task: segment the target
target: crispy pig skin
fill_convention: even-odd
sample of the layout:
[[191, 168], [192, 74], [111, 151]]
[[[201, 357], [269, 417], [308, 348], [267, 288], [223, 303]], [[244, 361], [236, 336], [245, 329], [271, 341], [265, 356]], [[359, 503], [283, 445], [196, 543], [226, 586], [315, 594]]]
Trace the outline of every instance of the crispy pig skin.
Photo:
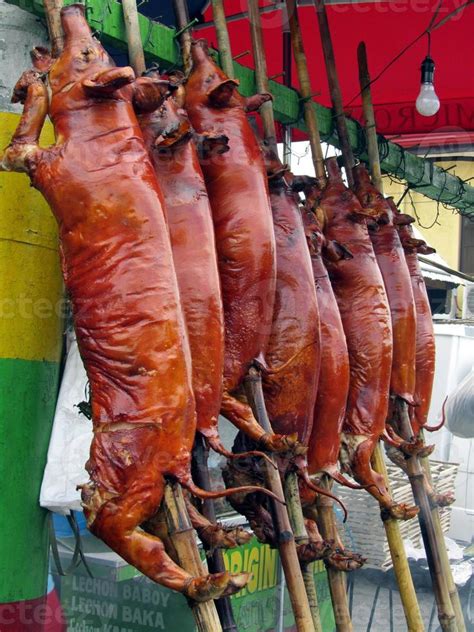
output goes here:
[[335, 159], [329, 159], [327, 163], [329, 172], [328, 184], [322, 194], [319, 204], [326, 216], [325, 237], [343, 244], [352, 252], [353, 258], [327, 262], [328, 271], [339, 308], [347, 342], [350, 361], [350, 387], [343, 432], [348, 434], [369, 436], [377, 440], [383, 434], [388, 406], [389, 385], [392, 359], [391, 324], [387, 297], [368, 232], [366, 221], [366, 210], [362, 208], [355, 195], [344, 185]]
[[276, 282], [275, 242], [266, 173], [261, 150], [254, 133], [248, 121], [246, 112], [269, 99], [269, 95], [259, 95], [246, 99], [237, 92], [237, 82], [229, 79], [209, 56], [207, 42], [198, 39], [192, 46], [193, 68], [187, 82], [185, 106], [193, 126], [199, 134], [227, 135], [229, 143], [229, 151], [221, 155], [202, 159], [201, 163], [212, 208], [224, 309], [225, 339], [224, 374], [224, 390], [221, 412], [242, 431], [268, 449], [282, 451], [288, 450], [288, 442], [285, 437], [267, 435], [258, 424], [242, 393], [243, 380], [254, 362], [265, 367], [265, 355], [271, 331]]
[[293, 192], [283, 176], [270, 180], [270, 194], [276, 242], [277, 272], [276, 298], [271, 335], [266, 356], [267, 362], [272, 371], [264, 375], [264, 388], [265, 400], [273, 429], [280, 434], [298, 434], [298, 441], [308, 447], [313, 421], [313, 414], [317, 392], [321, 357], [320, 346], [320, 320], [312, 269], [301, 213]]
[[[415, 436], [418, 436], [419, 432], [427, 423], [433, 387], [435, 370], [435, 358], [436, 354], [433, 322], [431, 310], [426, 288], [417, 255], [418, 250], [426, 249], [426, 243], [414, 239], [413, 231], [409, 225], [400, 225], [399, 231], [411, 280], [416, 312], [416, 362], [415, 399], [418, 405], [413, 409], [411, 417], [412, 428]], [[393, 205], [394, 211], [397, 212], [397, 208]]]
[[218, 417], [221, 403], [224, 354], [224, 334], [222, 301], [215, 245], [215, 238], [209, 199], [199, 161], [198, 150], [193, 138], [193, 132], [186, 113], [179, 105], [180, 94], [168, 98], [156, 111], [142, 114], [139, 119], [146, 145], [151, 157], [159, 183], [165, 198], [165, 214], [170, 233], [173, 257], [189, 339], [192, 361], [193, 389], [196, 401], [197, 429], [209, 441], [218, 442]]
[[390, 390], [392, 395], [397, 396], [411, 405], [415, 404], [414, 396], [415, 390], [416, 319], [415, 305], [410, 275], [399, 235], [393, 220], [393, 212], [388, 202], [371, 183], [369, 175], [364, 165], [360, 164], [354, 168], [355, 192], [363, 207], [376, 210], [384, 220], [376, 225], [376, 229], [369, 232], [378, 264], [382, 275], [390, 307], [393, 338], [393, 355]]
[[338, 470], [338, 461], [341, 435], [349, 389], [350, 372], [347, 345], [339, 310], [322, 254], [325, 239], [315, 215], [310, 210], [304, 209], [302, 213], [305, 227], [307, 233], [320, 318], [321, 334], [321, 359], [317, 397], [314, 410], [313, 425], [309, 441], [309, 447], [307, 457], [309, 474], [327, 473], [332, 474]]
[[326, 163], [328, 174], [328, 181], [319, 201], [319, 207], [324, 216], [325, 234], [327, 239], [345, 245], [353, 258], [327, 259], [327, 267], [338, 305], [347, 342], [350, 367], [350, 385], [341, 438], [340, 458], [343, 467], [380, 502], [381, 506], [396, 518], [407, 519], [416, 515], [416, 509], [395, 504], [385, 486], [383, 478], [371, 468], [371, 457], [378, 441], [384, 433], [389, 399], [389, 392], [392, 358], [392, 336], [390, 315], [387, 297], [368, 232], [367, 222], [377, 220], [377, 213], [370, 209], [362, 208], [355, 194], [344, 185], [336, 159], [328, 159]]

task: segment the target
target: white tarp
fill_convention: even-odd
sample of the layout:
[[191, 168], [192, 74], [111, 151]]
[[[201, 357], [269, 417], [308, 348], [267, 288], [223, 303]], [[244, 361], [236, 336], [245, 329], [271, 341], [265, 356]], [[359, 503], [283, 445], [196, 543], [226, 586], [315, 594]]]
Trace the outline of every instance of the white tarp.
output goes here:
[[87, 376], [78, 349], [75, 338], [72, 333], [69, 339], [70, 344], [58, 399], [48, 453], [47, 462], [43, 478], [40, 495], [40, 505], [56, 513], [68, 514], [72, 510], [81, 510], [80, 491], [76, 490], [77, 485], [87, 482], [89, 477], [84, 466], [89, 454], [89, 450], [92, 439], [92, 422], [79, 412], [77, 405], [87, 398]]

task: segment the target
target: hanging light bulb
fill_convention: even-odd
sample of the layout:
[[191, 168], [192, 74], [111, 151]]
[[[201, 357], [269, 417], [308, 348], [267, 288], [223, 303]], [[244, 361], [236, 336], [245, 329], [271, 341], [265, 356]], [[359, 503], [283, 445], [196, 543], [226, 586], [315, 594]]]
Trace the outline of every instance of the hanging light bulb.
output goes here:
[[440, 107], [440, 101], [435, 91], [433, 81], [435, 65], [433, 60], [428, 54], [423, 61], [421, 67], [421, 87], [420, 92], [416, 100], [416, 108], [419, 114], [429, 117], [435, 115], [438, 111]]

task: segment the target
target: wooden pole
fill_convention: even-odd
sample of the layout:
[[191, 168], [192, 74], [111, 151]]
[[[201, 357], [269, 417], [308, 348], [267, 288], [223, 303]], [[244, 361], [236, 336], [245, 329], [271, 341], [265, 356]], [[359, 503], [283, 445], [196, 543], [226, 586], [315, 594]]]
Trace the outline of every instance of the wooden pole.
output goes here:
[[[202, 564], [194, 530], [191, 524], [187, 511], [181, 488], [178, 483], [168, 482], [165, 487], [165, 494], [162, 507], [165, 515], [169, 535], [173, 549], [173, 555], [175, 555], [180, 566], [194, 577], [203, 576], [206, 572]], [[131, 64], [138, 77], [145, 70], [142, 44], [139, 36], [138, 19], [136, 0], [123, 0], [124, 23], [128, 24], [127, 33], [132, 39], [129, 43], [129, 58]], [[223, 632], [214, 601], [198, 602], [187, 600], [192, 611], [198, 632]]]
[[136, 0], [122, 0], [123, 14], [127, 38], [129, 61], [137, 76], [141, 76], [144, 72], [146, 68], [144, 55], [139, 26], [137, 6]]
[[227, 76], [232, 79], [234, 78], [234, 69], [229, 36], [227, 26], [225, 13], [223, 5], [223, 0], [212, 0], [212, 7], [214, 20], [214, 24], [216, 32], [221, 64], [224, 71]]
[[[285, 497], [287, 502], [289, 518], [293, 530], [296, 545], [304, 545], [309, 543], [309, 538], [306, 529], [300, 498], [298, 481], [296, 473], [292, 472], [286, 476], [284, 489]], [[310, 564], [300, 563], [304, 582], [312, 617], [315, 632], [323, 632], [320, 615], [319, 604], [312, 570]]]
[[[211, 484], [208, 467], [208, 459], [209, 451], [204, 438], [197, 432], [193, 454], [193, 476], [197, 485], [203, 489], [207, 490], [211, 490]], [[222, 626], [223, 632], [238, 632], [237, 626], [235, 621], [230, 597], [223, 597], [215, 601], [217, 612]], [[224, 572], [226, 570], [222, 550], [216, 549], [207, 557], [209, 572], [214, 573]], [[203, 514], [211, 523], [215, 524], [217, 520], [214, 502], [210, 499], [203, 501]]]
[[[460, 600], [457, 588], [453, 578], [452, 571], [446, 546], [444, 544], [439, 550], [442, 569], [443, 574], [446, 580], [456, 619], [457, 626], [459, 632], [466, 632], [466, 628]], [[431, 512], [437, 540], [445, 543], [444, 534], [442, 529], [439, 511], [437, 507], [432, 507]], [[426, 477], [431, 485], [433, 484], [430, 465], [428, 457], [424, 457], [420, 459]]]
[[342, 95], [338, 78], [333, 46], [324, 0], [313, 0], [317, 15], [328, 80], [329, 87], [334, 114], [338, 136], [348, 183], [352, 187], [354, 183], [352, 169], [355, 163], [347, 129], [343, 106]]
[[[270, 92], [262, 30], [259, 5], [258, 0], [248, 0], [248, 9], [255, 69], [257, 92]], [[275, 129], [275, 124], [272, 101], [268, 101], [262, 105], [259, 111], [262, 120], [265, 140], [273, 151], [277, 153], [277, 147]]]
[[[281, 561], [292, 606], [297, 632], [314, 632], [314, 628], [311, 611], [306, 593], [305, 585], [299, 561], [293, 532], [286, 507], [278, 503], [273, 503], [273, 511], [279, 539], [278, 546]], [[267, 413], [264, 401], [261, 376], [256, 369], [251, 368], [245, 380], [245, 387], [248, 400], [259, 423], [267, 433], [273, 432]], [[267, 487], [281, 498], [283, 497], [283, 489], [280, 475], [278, 469], [266, 463], [265, 466]]]
[[[291, 35], [286, 7], [282, 7], [282, 44], [283, 54], [282, 58], [284, 75], [283, 82], [286, 87], [291, 88], [292, 82], [292, 64], [291, 41]], [[283, 162], [291, 167], [291, 155], [292, 133], [291, 125], [283, 125]]]
[[61, 22], [60, 13], [63, 4], [63, 0], [44, 0], [44, 8], [51, 46], [51, 51], [52, 57], [58, 57], [63, 49], [64, 43], [64, 39]]
[[293, 53], [297, 70], [300, 87], [300, 92], [303, 104], [305, 122], [307, 127], [313, 163], [316, 177], [320, 186], [324, 186], [326, 179], [324, 164], [324, 160], [317, 118], [313, 105], [311, 84], [309, 75], [307, 62], [299, 20], [296, 0], [286, 0], [287, 11], [290, 28]]
[[190, 23], [190, 22], [187, 4], [185, 0], [173, 0], [173, 5], [178, 27], [181, 33], [179, 38], [180, 42], [183, 60], [184, 73], [189, 74], [192, 66], [191, 53], [192, 36], [190, 30], [186, 28]]
[[[420, 509], [419, 518], [420, 528], [429, 566], [436, 601], [438, 608], [438, 614], [442, 630], [446, 632], [454, 632], [458, 629], [447, 581], [441, 560], [443, 548], [446, 552], [444, 537], [438, 538], [429, 501], [424, 484], [424, 474], [417, 456], [406, 459], [407, 469], [415, 500]], [[358, 48], [359, 78], [363, 101], [364, 116], [366, 121], [366, 133], [369, 152], [370, 168], [373, 175], [373, 183], [382, 194], [383, 188], [375, 122], [371, 93], [367, 54], [365, 44], [361, 43]], [[402, 432], [402, 436], [407, 440], [413, 439], [413, 435], [406, 402], [399, 400], [397, 405]]]
[[[193, 529], [186, 510], [181, 488], [178, 483], [167, 483], [165, 490], [164, 509], [169, 535], [173, 544], [179, 565], [194, 576], [202, 576], [206, 574], [201, 561]], [[189, 606], [193, 613], [198, 632], [222, 632], [222, 627], [213, 600], [202, 603], [188, 601]]]
[[[346, 580], [345, 573], [327, 565], [326, 567], [336, 626], [336, 632], [352, 632], [353, 628], [350, 613], [347, 595]], [[329, 497], [318, 495], [317, 501], [318, 525], [323, 539], [327, 541], [337, 541], [338, 536], [333, 507], [333, 502]], [[328, 477], [325, 475], [319, 485], [324, 489], [331, 490], [332, 485]]]
[[[400, 531], [399, 524], [396, 519], [389, 517], [383, 522], [389, 547], [395, 575], [399, 589], [402, 604], [407, 624], [408, 632], [424, 632], [424, 626], [404, 546]], [[372, 459], [372, 466], [376, 472], [382, 475], [388, 492], [391, 493], [385, 462], [380, 444], [377, 444]]]
[[[432, 581], [433, 590], [437, 606], [440, 625], [443, 632], [458, 632], [453, 605], [451, 601], [447, 582], [443, 572], [440, 551], [445, 546], [443, 537], [440, 542], [436, 536], [436, 532], [433, 521], [430, 504], [424, 483], [424, 474], [417, 456], [413, 456], [406, 459], [406, 466], [416, 504], [420, 507], [419, 520], [420, 528]], [[407, 441], [413, 440], [413, 435], [406, 402], [400, 400], [398, 404], [401, 435]]]
[[373, 183], [380, 192], [383, 193], [383, 185], [379, 154], [375, 119], [370, 86], [370, 77], [365, 43], [361, 42], [358, 47], [358, 59], [360, 88], [362, 93], [363, 109], [365, 121], [365, 131], [367, 142], [370, 169]]

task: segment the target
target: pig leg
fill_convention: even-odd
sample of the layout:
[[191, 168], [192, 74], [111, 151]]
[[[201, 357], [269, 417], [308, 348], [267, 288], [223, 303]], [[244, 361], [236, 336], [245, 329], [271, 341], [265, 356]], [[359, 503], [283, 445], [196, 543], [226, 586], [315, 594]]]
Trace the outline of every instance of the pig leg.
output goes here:
[[228, 392], [224, 392], [221, 404], [221, 413], [235, 426], [249, 437], [259, 444], [263, 449], [280, 453], [294, 451], [298, 446], [297, 435], [283, 435], [266, 433], [256, 420], [250, 406], [246, 403], [239, 400]]
[[[366, 559], [356, 553], [346, 550], [340, 539], [338, 532], [335, 526], [331, 530], [331, 536], [333, 539], [324, 541], [330, 546], [330, 549], [324, 557], [326, 565], [338, 570], [346, 572], [356, 570], [364, 565]], [[332, 501], [325, 498], [320, 498], [321, 506], [319, 510], [315, 504], [303, 507], [304, 515], [308, 522], [306, 523], [308, 534], [312, 538], [316, 537], [312, 529], [312, 524], [316, 525], [320, 522], [322, 531], [326, 522], [320, 520], [319, 511], [323, 512], [327, 511], [331, 513], [331, 517], [333, 517]], [[331, 525], [335, 523], [331, 519]]]
[[367, 490], [379, 503], [386, 514], [393, 518], [405, 520], [413, 518], [418, 512], [418, 507], [410, 507], [404, 504], [398, 504], [394, 502], [387, 490], [384, 483], [383, 477], [372, 469], [370, 461], [378, 438], [370, 437], [359, 435], [351, 435], [343, 433], [341, 440], [341, 460], [343, 465], [359, 484], [367, 486]]
[[434, 445], [430, 446], [425, 445], [422, 439], [413, 439], [409, 441], [406, 441], [399, 436], [391, 424], [387, 423], [382, 438], [385, 443], [391, 446], [400, 449], [405, 455], [412, 456], [416, 455], [422, 457], [430, 456], [434, 449]]
[[0, 161], [0, 170], [9, 171], [25, 172], [32, 175], [38, 163], [48, 151], [41, 149], [38, 145], [39, 138], [48, 110], [48, 99], [46, 87], [41, 80], [37, 79], [26, 87], [26, 97], [17, 99], [24, 101], [24, 109], [18, 125], [10, 144], [6, 149]]
[[[454, 495], [451, 491], [444, 494], [437, 493], [430, 483], [425, 473], [423, 479], [423, 484], [431, 505], [433, 507], [447, 507], [454, 503], [455, 499]], [[409, 475], [405, 455], [395, 447], [391, 446], [386, 446], [386, 453], [390, 460], [401, 469], [405, 474]]]
[[[226, 572], [200, 577], [193, 577], [183, 569], [173, 562], [166, 552], [162, 540], [156, 536], [145, 533], [139, 526], [154, 514], [163, 497], [165, 481], [161, 473], [157, 473], [153, 481], [147, 480], [140, 476], [129, 482], [128, 488], [121, 495], [108, 499], [98, 509], [89, 528], [92, 532], [126, 560], [155, 582], [184, 594], [195, 601], [205, 601], [234, 593], [244, 586], [248, 578], [246, 574], [232, 575]], [[89, 507], [94, 505], [99, 489], [91, 486], [83, 491], [86, 513], [89, 520], [90, 514]]]
[[189, 517], [193, 526], [206, 549], [212, 551], [219, 548], [232, 548], [246, 543], [251, 539], [252, 535], [241, 526], [230, 527], [226, 527], [220, 524], [213, 524], [201, 514], [190, 500], [188, 494], [185, 494], [185, 501]]
[[305, 518], [305, 526], [309, 541], [307, 544], [297, 543], [297, 552], [300, 563], [304, 563], [307, 564], [320, 559], [326, 559], [333, 551], [333, 542], [325, 541], [322, 537], [315, 521], [311, 519]]

